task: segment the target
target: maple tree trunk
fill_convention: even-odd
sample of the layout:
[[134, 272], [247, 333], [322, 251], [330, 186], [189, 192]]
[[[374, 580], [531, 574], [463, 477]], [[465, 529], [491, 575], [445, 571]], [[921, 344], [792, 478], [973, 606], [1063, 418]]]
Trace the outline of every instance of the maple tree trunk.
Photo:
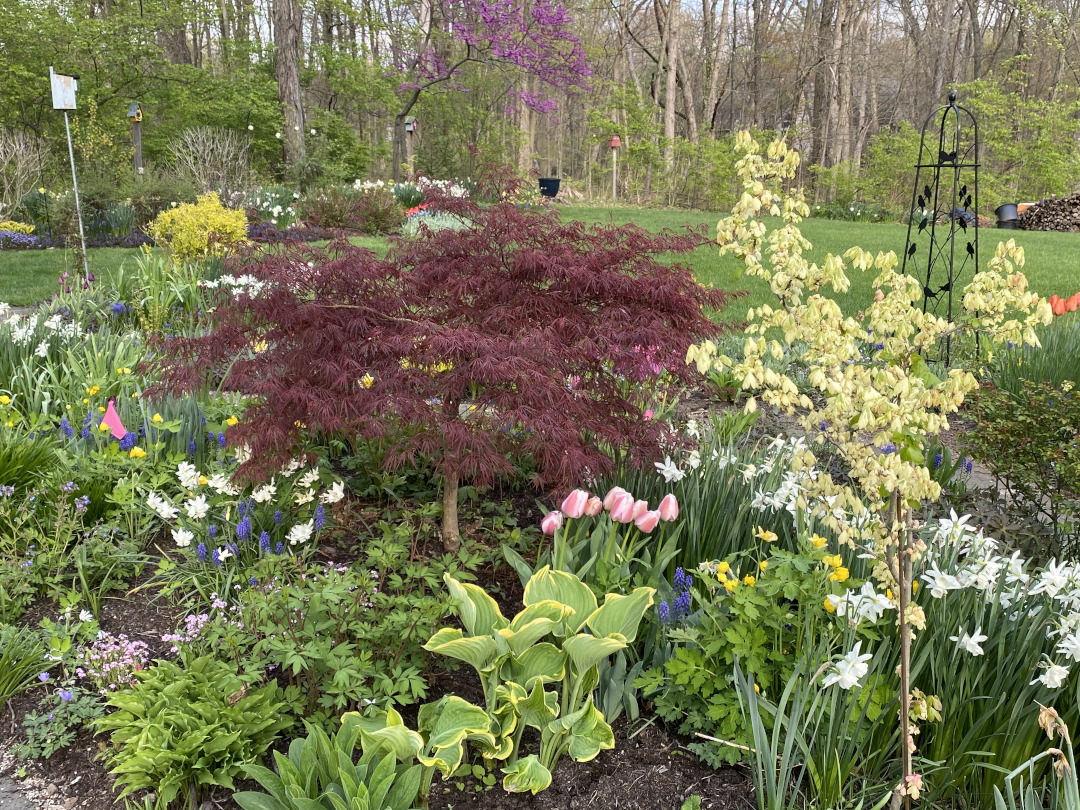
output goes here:
[[442, 535], [444, 550], [448, 552], [456, 552], [460, 547], [460, 537], [458, 523], [458, 500], [459, 478], [457, 470], [445, 470], [444, 475], [443, 494]]
[[275, 65], [279, 93], [285, 124], [283, 135], [284, 157], [287, 166], [294, 170], [299, 167], [305, 156], [304, 129], [305, 125], [299, 73], [303, 33], [301, 11], [295, 0], [273, 0], [272, 6], [274, 27]]

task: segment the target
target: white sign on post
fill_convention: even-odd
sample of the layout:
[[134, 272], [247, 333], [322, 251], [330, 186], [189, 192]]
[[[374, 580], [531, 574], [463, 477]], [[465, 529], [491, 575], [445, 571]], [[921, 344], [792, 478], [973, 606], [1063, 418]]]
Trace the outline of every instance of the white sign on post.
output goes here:
[[75, 96], [77, 89], [77, 81], [74, 77], [62, 74], [56, 74], [50, 66], [50, 76], [53, 106], [54, 110], [76, 110]]

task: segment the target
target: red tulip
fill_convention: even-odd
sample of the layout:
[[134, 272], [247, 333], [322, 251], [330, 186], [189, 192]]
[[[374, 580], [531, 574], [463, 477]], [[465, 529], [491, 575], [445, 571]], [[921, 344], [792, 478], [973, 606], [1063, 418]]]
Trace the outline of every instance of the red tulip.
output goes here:
[[635, 524], [639, 530], [645, 533], [650, 533], [657, 525], [660, 519], [660, 515], [658, 511], [645, 511], [635, 519]]
[[596, 516], [603, 510], [603, 503], [598, 496], [591, 496], [585, 504], [584, 514], [588, 516]]
[[623, 493], [617, 497], [610, 511], [611, 518], [616, 522], [623, 523], [628, 523], [634, 520], [634, 506], [635, 502], [633, 496], [628, 493]]
[[679, 514], [679, 506], [676, 498], [673, 493], [669, 493], [661, 501], [658, 508], [658, 512], [661, 519], [668, 522], [676, 519]]
[[551, 511], [543, 519], [541, 523], [542, 532], [546, 535], [553, 535], [563, 524], [563, 513], [556, 511]]
[[586, 504], [590, 496], [587, 491], [580, 489], [574, 489], [564, 500], [561, 506], [561, 510], [566, 517], [574, 519], [579, 518], [584, 514]]

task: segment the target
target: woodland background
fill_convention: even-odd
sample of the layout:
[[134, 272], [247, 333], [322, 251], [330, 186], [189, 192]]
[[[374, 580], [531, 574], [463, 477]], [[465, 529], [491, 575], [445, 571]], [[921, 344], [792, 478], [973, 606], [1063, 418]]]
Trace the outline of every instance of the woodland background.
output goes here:
[[[80, 76], [80, 110], [75, 119], [76, 158], [84, 170], [118, 182], [131, 175], [130, 101], [140, 102], [147, 173], [178, 170], [178, 141], [200, 135], [225, 139], [254, 178], [286, 182], [301, 190], [328, 184], [405, 176], [411, 170], [439, 178], [469, 178], [480, 161], [505, 162], [523, 173], [562, 177], [566, 186], [588, 197], [611, 197], [611, 136], [619, 135], [619, 197], [634, 203], [720, 209], [732, 203], [733, 185], [732, 133], [744, 127], [783, 133], [805, 155], [801, 178], [819, 205], [871, 202], [895, 212], [906, 208], [922, 122], [952, 88], [979, 119], [983, 153], [982, 206], [1070, 193], [1080, 185], [1078, 77], [1080, 0], [691, 0], [451, 0], [3, 0], [0, 11], [0, 140], [34, 150], [41, 186], [63, 185], [67, 158], [62, 116], [51, 109], [47, 68]], [[404, 124], [409, 115], [419, 120], [413, 165], [405, 164]]]

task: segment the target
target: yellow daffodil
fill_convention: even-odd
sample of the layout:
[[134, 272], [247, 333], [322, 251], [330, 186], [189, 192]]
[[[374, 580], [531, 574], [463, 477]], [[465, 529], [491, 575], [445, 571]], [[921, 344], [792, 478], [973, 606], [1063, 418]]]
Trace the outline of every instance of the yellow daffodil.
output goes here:
[[828, 540], [814, 533], [810, 539], [810, 543], [814, 548], [819, 549], [823, 548], [828, 544]]
[[766, 530], [758, 526], [754, 536], [766, 542], [774, 542], [778, 539], [777, 534], [769, 530]]
[[0, 395], [0, 405], [7, 405], [11, 403], [11, 398], [6, 395]]
[[753, 576], [749, 574], [744, 577], [743, 582], [747, 587], [754, 587], [756, 580]]
[[759, 562], [759, 567], [760, 571], [764, 573], [768, 566], [768, 560], [763, 560]]
[[830, 581], [840, 582], [841, 583], [845, 581], [849, 578], [849, 572], [847, 568], [842, 566], [836, 568], [829, 577]]
[[146, 456], [146, 451], [137, 446], [132, 448], [129, 454], [129, 458], [141, 458]]
[[155, 413], [153, 416], [151, 421], [155, 424], [160, 424], [164, 421], [160, 413]]
[[226, 421], [226, 425], [231, 427], [237, 425], [239, 420], [236, 416], [230, 416]]
[[824, 606], [825, 610], [829, 613], [834, 613], [837, 609], [835, 604], [827, 597], [824, 601]]

